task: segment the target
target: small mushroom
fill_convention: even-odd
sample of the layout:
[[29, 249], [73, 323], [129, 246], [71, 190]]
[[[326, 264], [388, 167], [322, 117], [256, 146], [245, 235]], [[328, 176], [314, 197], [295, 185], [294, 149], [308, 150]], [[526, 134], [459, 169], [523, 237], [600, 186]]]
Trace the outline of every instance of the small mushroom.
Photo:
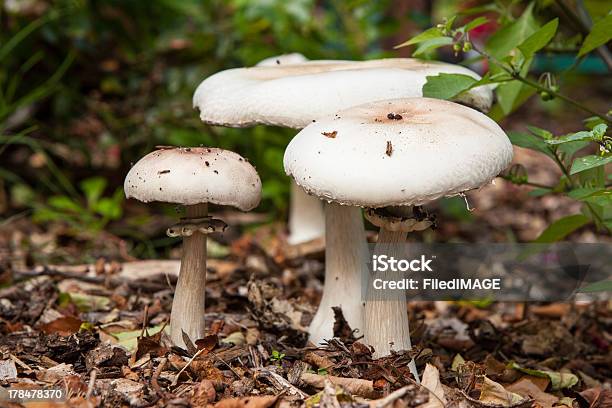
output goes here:
[[[264, 124], [300, 129], [320, 118], [350, 107], [378, 100], [421, 96], [426, 77], [443, 73], [458, 73], [481, 79], [475, 72], [461, 66], [444, 63], [405, 58], [353, 61], [330, 60], [308, 61], [301, 55], [290, 54], [263, 60], [256, 67], [224, 70], [205, 79], [198, 87], [193, 97], [193, 106], [199, 109], [201, 120], [209, 124], [236, 127], [244, 127]], [[320, 201], [304, 193], [302, 189], [292, 184], [289, 214], [289, 244], [296, 244], [323, 236], [324, 222]], [[468, 90], [458, 97], [463, 103], [487, 112], [493, 101], [492, 86], [485, 85]], [[332, 125], [318, 133], [330, 138], [336, 137]], [[402, 122], [401, 112], [387, 111], [384, 116], [392, 112], [394, 121]]]
[[[350, 325], [363, 329], [364, 341], [375, 348], [375, 358], [387, 355], [394, 351], [411, 349], [405, 291], [381, 293], [373, 290], [370, 282], [366, 290], [361, 285], [365, 263], [363, 232], [356, 226], [362, 222], [358, 207], [368, 208], [368, 216], [380, 229], [376, 252], [394, 249], [389, 244], [404, 243], [408, 232], [428, 228], [434, 221], [416, 207], [445, 196], [454, 196], [490, 183], [512, 160], [512, 145], [503, 130], [487, 116], [471, 108], [447, 101], [425, 98], [407, 98], [374, 102], [339, 111], [340, 120], [329, 116], [309, 125], [293, 138], [286, 150], [284, 161], [285, 171], [303, 188], [326, 201], [327, 235], [325, 286], [322, 301], [310, 329], [311, 339], [329, 336], [334, 319], [329, 309], [341, 303], [345, 316], [365, 316], [362, 322], [349, 320]], [[343, 136], [332, 140], [319, 135], [332, 125]], [[385, 274], [384, 279], [402, 279], [403, 273]], [[361, 311], [360, 293], [367, 293], [365, 310]], [[411, 369], [418, 380], [416, 368], [413, 361]], [[392, 145], [392, 155], [388, 153], [388, 145]], [[387, 115], [393, 111], [393, 119]]]
[[208, 216], [208, 203], [232, 206], [244, 211], [251, 210], [259, 204], [261, 193], [261, 181], [254, 167], [236, 153], [216, 148], [192, 147], [194, 148], [164, 148], [150, 153], [137, 162], [127, 174], [124, 185], [126, 198], [134, 198], [143, 202], [163, 202], [181, 204], [186, 207], [186, 216], [177, 224], [168, 229], [168, 236], [181, 236], [183, 240], [183, 250], [179, 277], [176, 287], [172, 307], [170, 329], [173, 343], [184, 348], [183, 331], [193, 343], [205, 335], [205, 321], [204, 316], [206, 276], [206, 242], [208, 233], [224, 231], [226, 225], [221, 221]]

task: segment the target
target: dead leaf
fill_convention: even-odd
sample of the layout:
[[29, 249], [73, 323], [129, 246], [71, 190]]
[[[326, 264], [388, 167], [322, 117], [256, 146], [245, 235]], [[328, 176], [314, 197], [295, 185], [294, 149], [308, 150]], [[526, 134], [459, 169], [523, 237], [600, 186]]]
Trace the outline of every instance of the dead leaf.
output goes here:
[[213, 335], [208, 335], [201, 339], [196, 340], [195, 345], [197, 347], [197, 351], [202, 350], [206, 350], [201, 354], [203, 355], [207, 354], [211, 351], [217, 346], [218, 342], [218, 338], [217, 334], [211, 334]]
[[40, 330], [47, 334], [51, 334], [56, 333], [62, 336], [66, 337], [78, 332], [80, 328], [83, 321], [78, 318], [71, 316], [64, 316], [59, 318], [48, 323], [44, 324], [40, 326]]
[[444, 408], [447, 402], [445, 398], [443, 386], [440, 381], [440, 377], [438, 369], [431, 364], [426, 364], [425, 371], [424, 369], [421, 385], [429, 391], [429, 401], [426, 403], [419, 406], [419, 408]]
[[192, 406], [197, 407], [206, 407], [210, 404], [213, 403], [216, 398], [216, 392], [212, 381], [206, 379], [195, 385], [193, 390], [193, 394], [191, 398], [191, 402]]
[[169, 350], [161, 345], [161, 340], [166, 324], [164, 324], [158, 332], [147, 337], [145, 329], [145, 336], [139, 337], [137, 339], [137, 343], [136, 350], [132, 357], [133, 361], [137, 361], [143, 356], [148, 353], [155, 357], [155, 356], [159, 357], [167, 353]]
[[552, 408], [554, 404], [560, 399], [555, 396], [542, 391], [540, 388], [529, 379], [524, 377], [518, 381], [506, 387], [507, 391], [526, 397], [531, 398], [543, 408]]
[[586, 400], [589, 404], [589, 408], [607, 408], [612, 406], [612, 390], [605, 389], [599, 388], [591, 388], [581, 392], [579, 395]]
[[5, 380], [16, 378], [18, 374], [15, 363], [11, 358], [6, 360], [0, 360], [0, 380], [4, 381]]
[[38, 380], [50, 383], [55, 383], [63, 379], [68, 376], [75, 375], [77, 374], [73, 369], [73, 364], [68, 364], [62, 363], [48, 369], [39, 371], [36, 373], [36, 377]]
[[481, 392], [479, 400], [484, 403], [497, 404], [505, 407], [509, 407], [521, 403], [525, 398], [517, 394], [507, 391], [502, 385], [491, 380], [485, 376], [484, 381], [481, 387]]
[[230, 398], [222, 400], [215, 404], [215, 408], [266, 408], [270, 407], [276, 403], [278, 397], [274, 396], [251, 396], [253, 397], [237, 398]]

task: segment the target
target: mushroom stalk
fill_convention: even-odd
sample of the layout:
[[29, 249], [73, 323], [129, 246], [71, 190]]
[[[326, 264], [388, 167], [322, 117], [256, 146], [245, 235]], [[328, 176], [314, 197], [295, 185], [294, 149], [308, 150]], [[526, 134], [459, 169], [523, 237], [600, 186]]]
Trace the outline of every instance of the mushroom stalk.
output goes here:
[[[409, 322], [407, 311], [407, 300], [405, 291], [400, 290], [388, 291], [372, 290], [372, 276], [371, 276], [365, 308], [364, 339], [365, 343], [374, 347], [375, 351], [372, 357], [379, 358], [391, 354], [391, 350], [408, 350], [412, 348], [410, 337]], [[399, 259], [405, 258], [405, 254], [401, 249], [401, 244], [406, 242], [407, 233], [400, 231], [391, 231], [381, 227], [375, 250], [375, 255], [385, 255]], [[398, 281], [404, 278], [402, 271], [388, 271], [376, 273], [376, 278]], [[417, 382], [420, 382], [414, 359], [408, 365]]]
[[309, 241], [316, 238], [323, 237], [325, 232], [325, 219], [321, 202], [318, 198], [309, 195], [292, 180], [291, 183], [289, 221], [289, 228], [290, 234], [288, 238], [289, 244], [294, 245]]
[[[183, 247], [179, 277], [175, 290], [170, 321], [171, 335], [172, 342], [181, 347], [186, 347], [183, 338], [184, 331], [192, 342], [204, 337], [205, 331], [205, 303], [206, 269], [207, 252], [206, 247], [207, 235], [196, 230], [192, 235], [183, 237]], [[207, 216], [207, 203], [186, 206], [186, 218], [199, 218]]]
[[325, 256], [325, 279], [322, 299], [309, 329], [310, 340], [317, 345], [325, 339], [331, 339], [333, 335], [334, 315], [331, 307], [340, 306], [344, 316], [352, 329], [363, 330], [363, 319], [364, 307], [362, 299], [362, 280], [366, 273], [367, 244], [361, 211], [358, 207], [340, 205], [328, 202], [325, 206], [325, 235], [326, 239]]

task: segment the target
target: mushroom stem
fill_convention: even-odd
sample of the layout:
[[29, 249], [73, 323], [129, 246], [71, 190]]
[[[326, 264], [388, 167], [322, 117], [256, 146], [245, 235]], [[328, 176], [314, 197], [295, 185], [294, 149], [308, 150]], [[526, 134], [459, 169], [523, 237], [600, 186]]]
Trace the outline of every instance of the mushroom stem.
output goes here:
[[[183, 338], [184, 331], [192, 342], [204, 337], [205, 331], [205, 298], [206, 276], [206, 260], [207, 256], [206, 245], [207, 235], [196, 231], [190, 236], [184, 236], [179, 278], [176, 286], [172, 306], [170, 327], [172, 342], [181, 347], [186, 347]], [[207, 216], [207, 203], [186, 206], [186, 218], [198, 218]]]
[[362, 280], [367, 273], [366, 265], [368, 249], [360, 207], [346, 206], [328, 202], [325, 206], [325, 234], [326, 238], [325, 257], [325, 277], [323, 295], [318, 309], [309, 328], [310, 340], [316, 344], [333, 337], [334, 314], [332, 306], [340, 306], [344, 316], [352, 329], [363, 330], [363, 321], [364, 305], [362, 299]]
[[318, 198], [309, 195], [292, 180], [291, 183], [290, 202], [289, 217], [289, 228], [290, 234], [288, 238], [289, 244], [294, 245], [312, 240], [324, 236], [325, 228], [325, 219], [321, 202]]
[[[412, 348], [410, 339], [409, 322], [407, 311], [407, 300], [405, 291], [399, 290], [388, 291], [372, 290], [372, 281], [370, 281], [368, 287], [367, 301], [365, 307], [364, 340], [366, 344], [373, 346], [375, 350], [373, 357], [378, 358], [391, 354], [391, 351], [409, 350]], [[375, 249], [375, 255], [385, 255], [399, 259], [405, 258], [405, 254], [400, 245], [406, 242], [407, 233], [400, 231], [391, 231], [381, 227]], [[375, 277], [385, 280], [399, 280], [405, 277], [402, 272], [388, 270], [384, 272], [377, 272]], [[414, 359], [409, 364], [410, 370], [418, 383], [419, 378]]]

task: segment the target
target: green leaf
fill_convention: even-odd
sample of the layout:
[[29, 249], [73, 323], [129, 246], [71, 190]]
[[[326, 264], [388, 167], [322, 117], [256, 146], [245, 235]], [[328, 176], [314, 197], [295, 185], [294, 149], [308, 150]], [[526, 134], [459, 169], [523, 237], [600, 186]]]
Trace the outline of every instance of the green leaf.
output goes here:
[[472, 20], [464, 26], [464, 32], [468, 32], [476, 28], [489, 22], [487, 18], [483, 16], [480, 16]]
[[[115, 333], [111, 333], [112, 336], [116, 338], [118, 343], [127, 349], [128, 351], [133, 352], [136, 350], [138, 339], [142, 333], [142, 329], [137, 330]], [[147, 332], [149, 336], [159, 333], [164, 326], [165, 325], [158, 325], [151, 327], [147, 328]], [[167, 326], [164, 331], [169, 334], [169, 326]]]
[[70, 212], [80, 212], [84, 209], [77, 203], [68, 197], [66, 196], [53, 196], [48, 199], [48, 205], [55, 209]]
[[521, 147], [537, 151], [543, 153], [552, 158], [555, 157], [550, 148], [545, 141], [539, 137], [529, 133], [524, 132], [508, 131], [508, 136], [512, 144]]
[[577, 56], [580, 57], [588, 53], [596, 48], [609, 42], [612, 38], [612, 14], [609, 14], [596, 22], [592, 27], [590, 32], [585, 39], [581, 47]]
[[612, 291], [612, 280], [602, 280], [604, 281], [599, 281], [580, 288], [579, 287], [578, 292], [587, 293], [597, 292]]
[[588, 141], [592, 140], [592, 133], [588, 131], [581, 131], [563, 136], [556, 139], [547, 140], [546, 143], [553, 145], [557, 145], [571, 142], [587, 140]]
[[83, 312], [100, 311], [104, 311], [109, 310], [111, 304], [111, 300], [107, 297], [73, 292], [66, 292], [70, 298], [70, 302], [76, 306], [79, 311]]
[[568, 192], [567, 195], [572, 198], [576, 200], [581, 200], [593, 195], [594, 194], [605, 190], [601, 188], [585, 187], [584, 188], [580, 188], [574, 189]]
[[547, 194], [550, 194], [553, 190], [545, 188], [537, 188], [528, 192], [528, 195], [531, 197], [538, 197], [543, 196]]
[[534, 242], [539, 243], [549, 243], [556, 242], [564, 238], [576, 230], [587, 224], [592, 220], [581, 213], [575, 215], [567, 216], [557, 220], [547, 227]]
[[554, 19], [546, 24], [541, 28], [521, 43], [518, 47], [525, 57], [527, 59], [531, 58], [535, 53], [546, 46], [555, 36], [558, 26], [558, 19]]
[[438, 37], [423, 42], [419, 44], [418, 48], [411, 54], [414, 56], [419, 56], [429, 51], [448, 45], [452, 44], [453, 42], [452, 38], [448, 37]]
[[590, 131], [582, 131], [560, 137], [556, 139], [547, 140], [547, 143], [554, 145], [578, 141], [601, 141], [607, 129], [607, 124], [598, 124]]
[[487, 42], [486, 49], [490, 55], [499, 59], [508, 56], [511, 50], [515, 48], [536, 31], [538, 26], [533, 14], [534, 3], [532, 1], [521, 16], [514, 22], [502, 28], [492, 35]]
[[553, 135], [550, 131], [534, 126], [528, 125], [527, 128], [530, 132], [537, 136], [546, 140], [552, 139]]
[[549, 378], [551, 383], [551, 387], [554, 391], [566, 388], [570, 388], [577, 384], [579, 380], [577, 376], [569, 372], [556, 372], [544, 370], [538, 370], [534, 369], [524, 368], [520, 366], [514, 362], [510, 363], [510, 368], [511, 368], [529, 375], [537, 377], [545, 378]]
[[589, 155], [588, 156], [580, 157], [576, 159], [573, 163], [570, 171], [570, 175], [571, 175], [593, 168], [605, 165], [612, 162], [612, 155], [607, 156]]
[[423, 96], [426, 97], [441, 99], [450, 99], [456, 96], [462, 92], [469, 89], [478, 82], [478, 80], [470, 76], [462, 74], [452, 74], [442, 73], [436, 76], [427, 76], [427, 81], [423, 87]]
[[436, 27], [432, 27], [409, 40], [394, 47], [395, 49], [405, 47], [411, 45], [417, 44], [423, 42], [436, 38], [445, 37], [441, 30]]
[[81, 190], [85, 193], [86, 199], [89, 207], [93, 208], [98, 201], [107, 185], [107, 181], [101, 177], [93, 177], [82, 181], [80, 185]]

